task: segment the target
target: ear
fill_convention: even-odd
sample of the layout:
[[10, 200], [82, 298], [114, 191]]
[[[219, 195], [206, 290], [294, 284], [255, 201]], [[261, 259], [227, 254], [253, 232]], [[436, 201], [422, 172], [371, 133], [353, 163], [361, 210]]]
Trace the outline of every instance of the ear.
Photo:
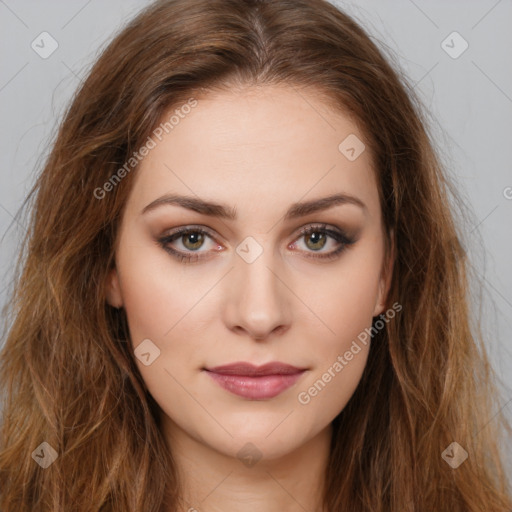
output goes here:
[[115, 308], [119, 308], [123, 306], [122, 296], [119, 283], [119, 277], [115, 266], [110, 272], [107, 278], [106, 291], [106, 299], [109, 304]]
[[393, 232], [391, 231], [389, 236], [390, 240], [390, 247], [386, 258], [383, 262], [379, 286], [377, 299], [373, 316], [377, 316], [383, 313], [387, 304], [387, 297], [390, 289], [395, 257], [395, 249], [393, 239]]

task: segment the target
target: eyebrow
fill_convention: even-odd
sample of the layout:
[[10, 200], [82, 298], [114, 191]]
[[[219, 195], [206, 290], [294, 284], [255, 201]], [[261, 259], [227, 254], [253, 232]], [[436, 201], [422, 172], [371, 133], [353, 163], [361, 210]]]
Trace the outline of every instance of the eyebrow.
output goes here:
[[[235, 207], [231, 208], [225, 205], [202, 200], [191, 196], [185, 196], [170, 194], [161, 197], [153, 201], [144, 208], [141, 213], [142, 214], [165, 205], [177, 205], [201, 214], [213, 217], [230, 220], [236, 220], [237, 216]], [[367, 206], [358, 198], [351, 195], [340, 193], [317, 199], [303, 202], [293, 203], [287, 211], [284, 217], [285, 221], [303, 217], [310, 214], [329, 209], [335, 206], [349, 204], [357, 206], [367, 212]]]

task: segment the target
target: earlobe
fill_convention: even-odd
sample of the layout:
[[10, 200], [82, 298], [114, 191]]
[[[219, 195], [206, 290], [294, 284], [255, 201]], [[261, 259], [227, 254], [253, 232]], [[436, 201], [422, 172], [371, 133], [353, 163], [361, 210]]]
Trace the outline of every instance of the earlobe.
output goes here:
[[116, 268], [113, 268], [110, 272], [107, 279], [106, 292], [106, 297], [107, 303], [113, 307], [118, 308], [122, 307], [123, 305], [122, 295], [120, 290], [118, 273]]

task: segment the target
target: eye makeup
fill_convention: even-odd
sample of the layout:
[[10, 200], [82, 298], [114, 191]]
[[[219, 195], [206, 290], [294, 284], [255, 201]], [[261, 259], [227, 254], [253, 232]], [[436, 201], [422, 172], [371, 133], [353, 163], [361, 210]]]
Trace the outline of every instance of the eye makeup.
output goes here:
[[[295, 241], [287, 246], [295, 251], [297, 243], [300, 239], [305, 239], [305, 246], [320, 244], [319, 250], [312, 249], [311, 251], [301, 249], [296, 252], [304, 253], [305, 258], [312, 258], [324, 261], [330, 261], [335, 259], [357, 241], [355, 237], [350, 236], [338, 227], [328, 228], [326, 224], [314, 224], [303, 227]], [[178, 228], [157, 240], [160, 246], [174, 258], [181, 262], [192, 263], [212, 257], [203, 255], [210, 251], [202, 251], [198, 253], [196, 249], [201, 249], [204, 245], [204, 239], [209, 238], [215, 242], [217, 253], [223, 247], [216, 242], [213, 232], [203, 226], [196, 226], [192, 225]], [[334, 250], [319, 253], [330, 241], [338, 245]], [[171, 245], [179, 240], [184, 249], [177, 249]], [[184, 245], [198, 245], [198, 247], [188, 247]]]

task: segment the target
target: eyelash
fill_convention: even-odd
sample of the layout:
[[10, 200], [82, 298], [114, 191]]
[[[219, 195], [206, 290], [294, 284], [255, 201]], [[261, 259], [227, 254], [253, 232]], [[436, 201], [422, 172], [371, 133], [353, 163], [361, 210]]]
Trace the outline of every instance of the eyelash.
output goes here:
[[[306, 257], [327, 261], [330, 261], [334, 259], [347, 249], [350, 245], [354, 244], [356, 240], [348, 236], [342, 232], [326, 229], [326, 224], [309, 226], [302, 228], [296, 241], [310, 233], [317, 233], [326, 234], [337, 242], [341, 244], [339, 248], [324, 255], [320, 255], [312, 254]], [[181, 262], [190, 263], [203, 259], [205, 257], [196, 254], [190, 255], [170, 248], [169, 244], [185, 235], [192, 233], [199, 233], [213, 238], [211, 232], [203, 228], [190, 226], [180, 228], [166, 236], [159, 239], [158, 242], [162, 247], [166, 251]]]

